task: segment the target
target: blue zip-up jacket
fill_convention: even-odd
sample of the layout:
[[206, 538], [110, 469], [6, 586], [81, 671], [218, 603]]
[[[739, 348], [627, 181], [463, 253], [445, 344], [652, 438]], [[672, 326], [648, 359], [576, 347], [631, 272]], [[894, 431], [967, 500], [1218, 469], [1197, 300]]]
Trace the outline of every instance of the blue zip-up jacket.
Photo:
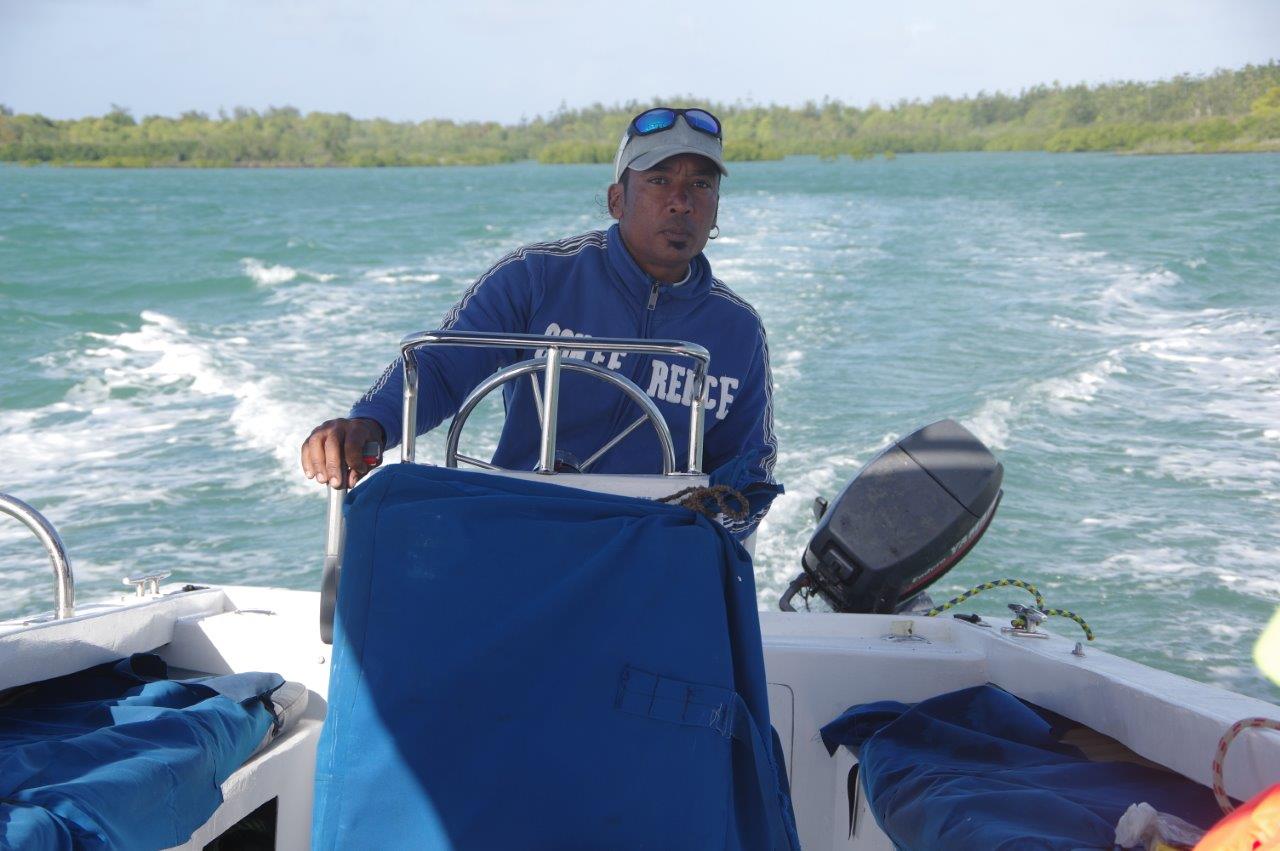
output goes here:
[[[688, 279], [678, 286], [656, 282], [631, 257], [616, 226], [559, 241], [528, 245], [506, 256], [479, 278], [444, 317], [440, 330], [528, 333], [583, 337], [667, 338], [699, 343], [711, 353], [705, 423], [703, 468], [710, 473], [737, 460], [734, 484], [741, 489], [744, 482], [771, 482], [777, 447], [773, 424], [772, 381], [765, 331], [755, 309], [712, 275], [709, 263], [701, 253], [692, 262]], [[421, 382], [416, 426], [423, 433], [455, 414], [464, 398], [479, 382], [500, 367], [535, 354], [527, 351], [435, 346], [416, 350]], [[620, 391], [588, 375], [562, 372], [557, 448], [583, 462], [641, 414]], [[682, 358], [598, 351], [571, 353], [629, 377], [654, 400], [669, 425], [679, 461], [688, 442], [692, 362]], [[529, 380], [505, 384], [506, 420], [493, 463], [506, 468], [532, 470], [538, 461], [540, 426]], [[380, 422], [391, 445], [399, 442], [403, 372], [397, 358], [348, 414]], [[651, 427], [642, 425], [592, 465], [594, 473], [657, 473], [661, 468], [658, 441]], [[768, 498], [745, 521], [725, 523], [739, 537], [752, 531], [768, 507]]]

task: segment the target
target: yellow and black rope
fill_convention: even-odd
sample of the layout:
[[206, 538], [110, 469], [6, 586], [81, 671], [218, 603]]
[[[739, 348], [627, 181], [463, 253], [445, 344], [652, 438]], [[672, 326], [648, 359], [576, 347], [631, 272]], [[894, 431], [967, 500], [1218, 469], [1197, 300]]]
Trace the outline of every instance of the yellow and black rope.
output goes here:
[[1032, 594], [1035, 599], [1037, 608], [1044, 608], [1045, 600], [1037, 588], [1029, 583], [1016, 579], [1002, 579], [977, 585], [958, 596], [926, 612], [924, 616], [933, 617], [954, 607], [959, 604], [984, 591], [992, 590], [996, 588], [1012, 586], [1021, 588]]
[[[964, 602], [980, 593], [1002, 587], [1018, 587], [1030, 593], [1035, 598], [1035, 608], [1047, 616], [1063, 617], [1073, 621], [1081, 627], [1089, 641], [1093, 641], [1095, 637], [1092, 630], [1082, 617], [1068, 610], [1047, 607], [1043, 596], [1037, 588], [1029, 583], [1016, 579], [1000, 579], [975, 586], [946, 602], [925, 612], [925, 616], [933, 617]], [[1019, 615], [1012, 619], [1011, 624], [1014, 628], [1025, 629], [1027, 625], [1025, 617]]]
[[1087, 641], [1093, 641], [1095, 637], [1093, 631], [1084, 619], [1077, 614], [1069, 610], [1054, 608], [1040, 609], [1044, 614], [1051, 616], [1062, 617], [1073, 621], [1079, 625], [1085, 634]]

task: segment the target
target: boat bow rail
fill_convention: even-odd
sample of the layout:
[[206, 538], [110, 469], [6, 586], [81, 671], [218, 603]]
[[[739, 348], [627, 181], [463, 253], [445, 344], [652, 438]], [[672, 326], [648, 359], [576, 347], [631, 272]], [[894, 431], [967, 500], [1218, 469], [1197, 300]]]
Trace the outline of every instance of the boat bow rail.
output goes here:
[[0, 512], [18, 520], [34, 533], [41, 542], [49, 556], [55, 577], [56, 619], [65, 619], [74, 616], [74, 578], [72, 568], [63, 543], [56, 529], [40, 512], [21, 500], [8, 494], [0, 493]]

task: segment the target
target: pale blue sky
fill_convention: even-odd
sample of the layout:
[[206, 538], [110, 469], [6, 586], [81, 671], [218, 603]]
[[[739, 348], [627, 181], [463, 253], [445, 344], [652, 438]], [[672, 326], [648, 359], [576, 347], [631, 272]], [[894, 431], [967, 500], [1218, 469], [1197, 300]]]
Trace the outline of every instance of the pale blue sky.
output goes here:
[[824, 0], [716, 3], [670, 0], [630, 3], [494, 0], [449, 3], [365, 0], [0, 0], [0, 101], [19, 111], [66, 117], [103, 113], [113, 102], [129, 107], [136, 115], [290, 104], [304, 110], [345, 111], [358, 117], [488, 119], [510, 122], [570, 106], [691, 93], [720, 101], [749, 100], [794, 104], [827, 96], [854, 104], [995, 90], [1013, 91], [1041, 82], [1100, 82], [1118, 79], [1153, 79], [1280, 59], [1280, 0], [1063, 0], [1047, 3], [1030, 0], [837, 2]]

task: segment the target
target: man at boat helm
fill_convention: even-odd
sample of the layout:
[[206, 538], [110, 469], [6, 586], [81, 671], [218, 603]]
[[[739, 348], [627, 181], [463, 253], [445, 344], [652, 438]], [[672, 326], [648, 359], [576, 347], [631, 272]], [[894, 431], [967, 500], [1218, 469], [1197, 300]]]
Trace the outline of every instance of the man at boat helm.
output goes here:
[[[726, 176], [720, 120], [703, 109], [654, 108], [635, 116], [624, 133], [614, 164], [614, 183], [608, 187], [608, 211], [617, 222], [607, 230], [523, 247], [501, 259], [474, 282], [442, 320], [440, 330], [524, 333], [580, 337], [664, 338], [699, 343], [711, 352], [706, 408], [703, 467], [715, 480], [741, 489], [771, 482], [777, 446], [773, 428], [771, 375], [764, 328], [753, 307], [714, 277], [702, 250], [717, 228], [720, 178]], [[369, 471], [362, 449], [371, 441], [389, 448], [401, 435], [402, 372], [399, 360], [392, 362], [345, 418], [327, 421], [314, 430], [300, 449], [304, 475], [332, 487], [341, 485], [344, 467], [351, 485]], [[592, 376], [566, 372], [562, 374], [557, 460], [558, 469], [577, 469], [638, 416], [633, 402]], [[416, 349], [421, 386], [416, 423], [425, 432], [454, 414], [467, 394], [493, 371], [532, 353], [494, 349], [434, 346]], [[693, 373], [690, 362], [676, 357], [588, 350], [569, 354], [626, 375], [651, 397], [669, 424], [676, 447], [687, 444]], [[492, 463], [510, 469], [532, 470], [539, 458], [540, 423], [530, 381], [514, 381], [505, 385], [506, 422]], [[662, 462], [657, 439], [650, 427], [637, 428], [589, 466], [594, 473], [658, 473]], [[753, 530], [768, 506], [726, 526], [740, 538]]]

